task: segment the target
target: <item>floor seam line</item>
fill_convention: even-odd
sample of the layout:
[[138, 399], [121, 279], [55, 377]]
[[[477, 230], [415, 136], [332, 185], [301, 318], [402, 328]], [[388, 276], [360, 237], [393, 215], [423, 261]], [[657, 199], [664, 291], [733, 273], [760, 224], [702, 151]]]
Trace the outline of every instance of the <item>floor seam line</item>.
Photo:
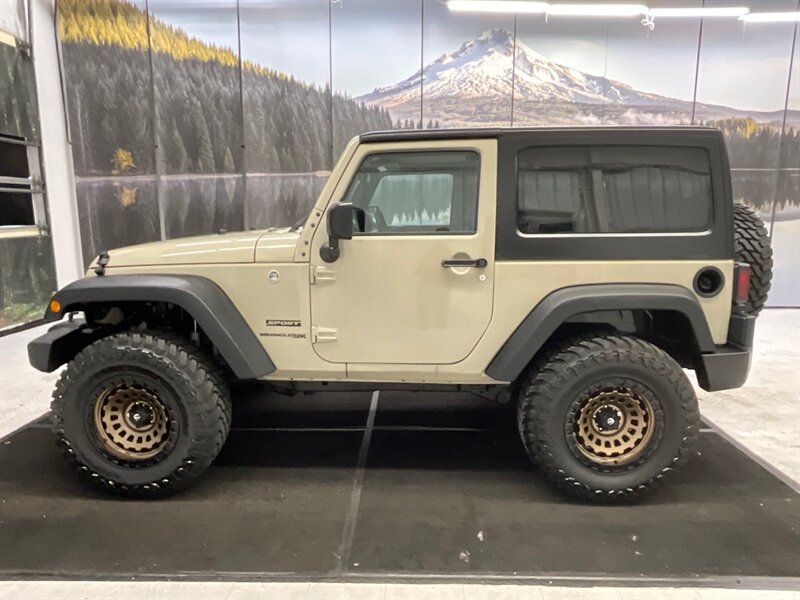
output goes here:
[[373, 392], [368, 416], [359, 452], [350, 503], [343, 530], [342, 539], [338, 554], [338, 562], [335, 572], [338, 576], [347, 571], [358, 514], [367, 459], [373, 431], [379, 395], [379, 390]]

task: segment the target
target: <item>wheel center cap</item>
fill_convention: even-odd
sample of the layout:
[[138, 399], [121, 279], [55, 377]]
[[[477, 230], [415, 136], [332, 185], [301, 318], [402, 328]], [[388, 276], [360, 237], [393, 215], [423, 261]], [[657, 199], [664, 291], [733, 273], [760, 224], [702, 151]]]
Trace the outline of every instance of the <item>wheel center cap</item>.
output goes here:
[[614, 406], [606, 405], [598, 408], [593, 417], [594, 423], [598, 431], [602, 433], [610, 433], [618, 431], [622, 424], [623, 416], [620, 410]]
[[138, 401], [131, 403], [126, 413], [127, 419], [132, 427], [140, 430], [145, 429], [151, 426], [155, 419], [155, 414], [151, 405], [148, 403], [142, 401]]

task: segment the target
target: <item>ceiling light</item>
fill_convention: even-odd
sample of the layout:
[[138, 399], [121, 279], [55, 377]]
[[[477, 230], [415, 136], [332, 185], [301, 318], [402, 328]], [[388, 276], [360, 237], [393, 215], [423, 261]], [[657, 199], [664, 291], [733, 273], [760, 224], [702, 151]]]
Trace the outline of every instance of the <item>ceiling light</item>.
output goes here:
[[447, 3], [448, 8], [453, 11], [476, 12], [515, 13], [527, 13], [540, 14], [546, 12], [549, 5], [545, 2], [505, 0], [449, 0]]
[[565, 16], [587, 16], [610, 17], [629, 17], [642, 15], [648, 12], [648, 7], [638, 4], [551, 4], [547, 9], [548, 15]]
[[800, 12], [765, 12], [761, 13], [751, 13], [741, 16], [740, 19], [747, 22], [787, 22], [800, 21]]
[[701, 8], [653, 8], [648, 11], [648, 16], [661, 18], [668, 17], [737, 17], [741, 18], [749, 12], [748, 7], [705, 7]]

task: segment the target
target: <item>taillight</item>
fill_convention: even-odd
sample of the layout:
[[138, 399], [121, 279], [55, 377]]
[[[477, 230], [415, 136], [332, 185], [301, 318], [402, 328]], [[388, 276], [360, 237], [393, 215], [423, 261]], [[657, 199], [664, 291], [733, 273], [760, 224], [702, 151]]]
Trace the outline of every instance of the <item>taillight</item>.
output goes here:
[[736, 282], [734, 293], [734, 303], [738, 305], [745, 305], [748, 300], [750, 286], [751, 272], [751, 268], [749, 264], [743, 263], [737, 263], [736, 266], [735, 278]]

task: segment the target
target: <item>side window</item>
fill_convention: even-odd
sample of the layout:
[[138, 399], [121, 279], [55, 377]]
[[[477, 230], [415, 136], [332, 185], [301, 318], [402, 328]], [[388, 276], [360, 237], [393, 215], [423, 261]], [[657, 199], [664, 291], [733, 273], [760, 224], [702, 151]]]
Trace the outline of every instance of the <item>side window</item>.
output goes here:
[[32, 177], [31, 166], [38, 164], [38, 147], [29, 145], [24, 145], [17, 140], [0, 137], [0, 156], [4, 157], [0, 164], [0, 238], [6, 232], [18, 232], [23, 229], [31, 229], [34, 234], [39, 234], [38, 227], [44, 224], [44, 216], [41, 182]]
[[478, 191], [479, 159], [477, 153], [470, 151], [429, 151], [425, 152], [404, 152], [378, 153], [367, 156], [361, 164], [344, 199], [360, 209], [354, 230], [356, 235], [471, 233], [476, 232]]
[[518, 159], [518, 210], [517, 225], [520, 232], [527, 234], [566, 233], [642, 233], [701, 232], [710, 229], [713, 214], [709, 157], [703, 149], [695, 148], [640, 146], [605, 146], [601, 147], [538, 147], [521, 150]]

